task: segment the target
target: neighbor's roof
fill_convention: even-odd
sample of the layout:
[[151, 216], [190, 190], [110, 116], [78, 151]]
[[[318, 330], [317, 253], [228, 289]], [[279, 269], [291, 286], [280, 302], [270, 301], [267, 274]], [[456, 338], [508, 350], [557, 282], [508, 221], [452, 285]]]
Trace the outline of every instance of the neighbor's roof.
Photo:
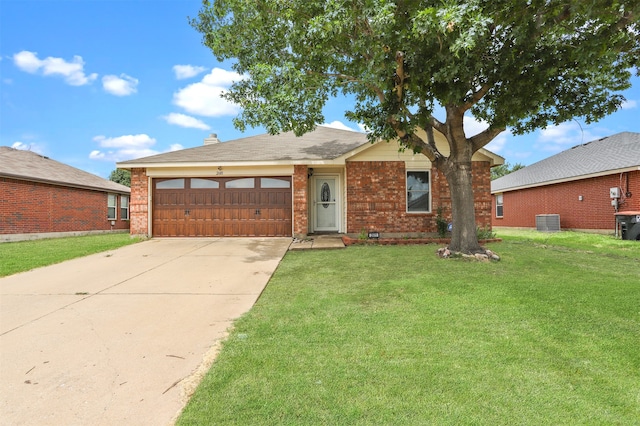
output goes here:
[[361, 146], [369, 143], [366, 134], [353, 131], [342, 130], [323, 126], [318, 126], [315, 130], [298, 137], [292, 132], [288, 132], [275, 135], [265, 134], [181, 150], [127, 161], [119, 162], [116, 166], [128, 168], [140, 166], [175, 163], [230, 162], [296, 162], [335, 159]]
[[80, 188], [115, 192], [120, 193], [130, 193], [130, 188], [54, 160], [31, 151], [20, 150], [5, 146], [0, 146], [0, 176], [5, 177]]
[[491, 186], [491, 192], [495, 193], [582, 179], [631, 170], [640, 170], [640, 133], [623, 132], [611, 136], [576, 146], [562, 152], [492, 181]]

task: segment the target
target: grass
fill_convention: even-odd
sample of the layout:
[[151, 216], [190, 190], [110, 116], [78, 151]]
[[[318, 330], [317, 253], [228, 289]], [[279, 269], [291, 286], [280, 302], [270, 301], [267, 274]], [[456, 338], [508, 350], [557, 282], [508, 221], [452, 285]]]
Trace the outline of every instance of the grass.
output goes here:
[[58, 238], [4, 243], [0, 244], [0, 277], [9, 275], [61, 262], [67, 260], [116, 248], [140, 241], [132, 237], [127, 233], [115, 233], [113, 234], [101, 234], [77, 237]]
[[218, 358], [178, 420], [178, 425], [291, 425], [472, 424], [477, 425], [640, 424], [640, 243], [588, 238], [592, 247], [585, 247], [580, 234], [547, 236], [543, 242], [532, 236], [498, 235], [505, 241], [488, 245], [503, 257], [501, 262], [485, 263], [437, 259], [434, 246], [354, 246], [342, 251], [295, 251], [287, 254], [254, 309], [237, 321]]
[[497, 232], [497, 237], [513, 242], [519, 242], [527, 244], [532, 244], [543, 247], [549, 246], [566, 247], [590, 254], [598, 253], [604, 255], [618, 256], [636, 258], [640, 258], [640, 244], [635, 241], [622, 240], [611, 235], [607, 235], [577, 232], [568, 231], [558, 232], [540, 232], [533, 230], [516, 230], [502, 229]]

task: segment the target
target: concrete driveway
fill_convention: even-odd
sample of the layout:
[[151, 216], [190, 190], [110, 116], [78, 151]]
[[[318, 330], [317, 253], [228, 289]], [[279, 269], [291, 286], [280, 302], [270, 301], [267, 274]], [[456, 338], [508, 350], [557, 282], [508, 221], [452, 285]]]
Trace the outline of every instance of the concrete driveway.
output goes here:
[[246, 238], [213, 238], [209, 239], [154, 239], [118, 249], [0, 279], [0, 423], [11, 425], [171, 425], [193, 389], [214, 358], [220, 341], [234, 320], [251, 309], [292, 241], [287, 238], [250, 239]]

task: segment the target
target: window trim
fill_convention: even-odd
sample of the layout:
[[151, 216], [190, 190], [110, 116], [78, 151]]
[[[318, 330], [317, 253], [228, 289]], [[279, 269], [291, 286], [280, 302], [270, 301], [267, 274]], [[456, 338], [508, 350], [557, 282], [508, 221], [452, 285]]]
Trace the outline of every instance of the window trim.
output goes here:
[[[419, 169], [406, 169], [405, 172], [405, 208], [407, 214], [428, 214], [432, 213], [433, 209], [432, 200], [432, 175], [431, 170]], [[415, 192], [428, 192], [428, 210], [414, 211], [409, 211], [409, 192]], [[412, 190], [410, 191], [408, 187], [408, 173], [427, 173], [428, 179], [428, 191]]]
[[503, 218], [504, 216], [504, 202], [503, 193], [499, 193], [495, 194], [495, 214], [496, 218]]
[[[130, 208], [129, 204], [130, 200], [130, 196], [126, 195], [120, 195], [120, 214], [121, 220], [129, 220], [130, 218], [129, 216]], [[125, 207], [123, 200], [127, 199]]]
[[[118, 199], [117, 194], [113, 193], [108, 193], [107, 196], [107, 220], [117, 220]], [[113, 199], [114, 203], [112, 206], [110, 203]], [[111, 211], [112, 209], [113, 211], [113, 216], [110, 215]]]

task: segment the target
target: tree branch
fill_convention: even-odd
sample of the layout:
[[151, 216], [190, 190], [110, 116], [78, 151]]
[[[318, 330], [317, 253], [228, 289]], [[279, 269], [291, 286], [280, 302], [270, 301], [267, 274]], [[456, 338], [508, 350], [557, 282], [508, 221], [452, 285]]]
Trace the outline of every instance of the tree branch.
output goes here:
[[446, 135], [447, 131], [446, 125], [435, 118], [436, 117], [431, 116], [429, 120], [432, 127], [444, 135]]
[[461, 107], [462, 111], [466, 111], [470, 109], [474, 105], [483, 98], [486, 93], [490, 90], [491, 86], [485, 83], [476, 91], [472, 94], [469, 100], [464, 103]]
[[490, 142], [499, 134], [505, 130], [505, 128], [495, 128], [489, 127], [480, 133], [468, 139], [472, 145], [473, 152], [475, 152], [486, 145]]
[[401, 105], [403, 104], [403, 95], [404, 83], [406, 76], [404, 70], [404, 64], [405, 54], [401, 51], [397, 51], [395, 56], [396, 64], [396, 72], [394, 76], [394, 90], [395, 88], [398, 103]]

